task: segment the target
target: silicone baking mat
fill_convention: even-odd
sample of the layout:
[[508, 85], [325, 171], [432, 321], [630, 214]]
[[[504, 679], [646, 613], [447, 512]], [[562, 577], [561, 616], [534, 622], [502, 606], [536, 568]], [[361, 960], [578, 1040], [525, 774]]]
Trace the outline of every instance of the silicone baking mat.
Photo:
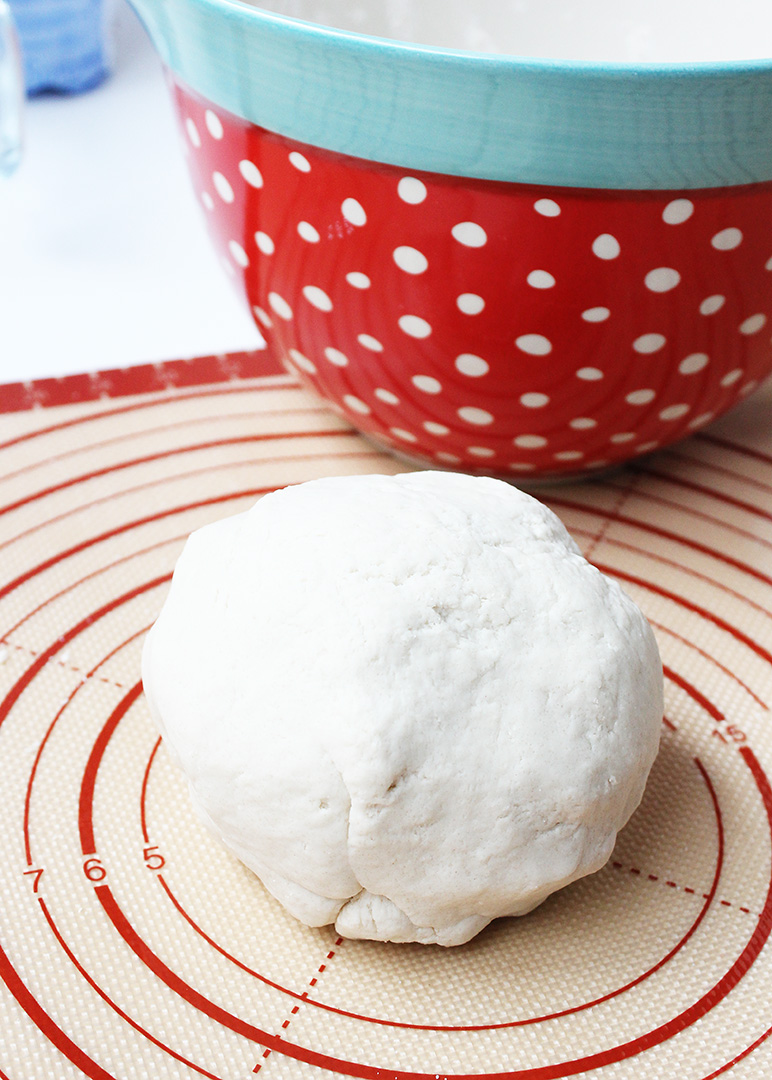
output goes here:
[[772, 388], [762, 389], [709, 431], [615, 473], [542, 491], [589, 556], [632, 594], [654, 625], [666, 668], [666, 710], [661, 751], [642, 803], [603, 870], [555, 895], [528, 917], [497, 921], [468, 945], [456, 949], [340, 940], [332, 928], [307, 929], [286, 915], [248, 871], [214, 842], [191, 815], [186, 790], [150, 722], [138, 677], [142, 637], [161, 607], [177, 555], [190, 529], [239, 511], [273, 488], [318, 476], [406, 468], [369, 445], [263, 356], [244, 354], [0, 389], [0, 777], [0, 1080], [192, 1078], [273, 1080], [499, 1078], [756, 1078], [772, 1076], [772, 788], [772, 424]]

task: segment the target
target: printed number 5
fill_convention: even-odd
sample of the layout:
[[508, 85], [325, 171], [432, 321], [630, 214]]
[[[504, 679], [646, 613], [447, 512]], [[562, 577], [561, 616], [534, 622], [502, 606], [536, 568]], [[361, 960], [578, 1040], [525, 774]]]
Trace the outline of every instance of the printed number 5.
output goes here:
[[153, 845], [144, 848], [143, 855], [147, 868], [153, 871], [158, 871], [165, 866], [165, 859], [158, 851], [158, 845]]

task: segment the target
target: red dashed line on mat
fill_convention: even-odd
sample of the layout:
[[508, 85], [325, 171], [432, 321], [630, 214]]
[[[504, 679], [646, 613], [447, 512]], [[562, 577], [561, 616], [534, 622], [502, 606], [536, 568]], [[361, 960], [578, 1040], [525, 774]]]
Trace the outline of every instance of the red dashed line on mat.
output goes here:
[[[117, 681], [104, 676], [91, 676], [82, 669], [63, 660], [58, 659], [53, 662], [61, 667], [78, 675], [81, 676], [83, 683], [92, 678], [120, 689], [126, 689], [125, 685]], [[23, 652], [36, 659], [40, 655], [40, 651], [28, 647], [17, 643], [7, 641], [0, 639], [0, 649], [5, 648], [12, 648], [17, 651]]]
[[[314, 977], [309, 980], [309, 989], [317, 986], [318, 978], [326, 970], [329, 961], [334, 958], [336, 949], [343, 943], [343, 937], [338, 937], [334, 943], [335, 947], [328, 952], [324, 961], [320, 965]], [[301, 1005], [295, 1004], [290, 1011], [290, 1016], [284, 1020], [281, 1026], [281, 1030], [286, 1030], [290, 1025], [292, 1017], [298, 1013]], [[263, 1052], [261, 1061], [256, 1064], [252, 1071], [256, 1074], [260, 1071], [265, 1061], [272, 1052], [270, 1048], [266, 1048]], [[300, 996], [304, 998], [308, 997], [308, 989]]]
[[[696, 890], [690, 887], [680, 886], [674, 881], [670, 880], [663, 880], [660, 876], [650, 873], [645, 876], [647, 880], [654, 882], [660, 882], [667, 887], [680, 890], [689, 895], [696, 895]], [[741, 912], [748, 914], [753, 914], [749, 908], [745, 906], [740, 906], [727, 900], [720, 900], [720, 905], [727, 907], [734, 907]], [[635, 876], [644, 877], [643, 871], [636, 867], [627, 867], [627, 872]], [[620, 862], [614, 860], [611, 864], [614, 869], [619, 870], [625, 870], [625, 866]], [[703, 899], [709, 899], [708, 894], [702, 893], [701, 895]]]

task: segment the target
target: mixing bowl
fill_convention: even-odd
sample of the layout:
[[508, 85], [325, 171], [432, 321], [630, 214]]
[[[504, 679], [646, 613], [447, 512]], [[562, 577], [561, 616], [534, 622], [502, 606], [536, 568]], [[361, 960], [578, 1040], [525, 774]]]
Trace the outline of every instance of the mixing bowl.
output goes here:
[[133, 0], [168, 68], [192, 175], [214, 243], [239, 284], [272, 351], [367, 436], [424, 464], [539, 479], [583, 472], [638, 456], [706, 425], [754, 388], [772, 369], [772, 59], [772, 15], [765, 0], [684, 0], [678, 5], [657, 0], [520, 0], [416, 5], [275, 0], [284, 10], [266, 11], [236, 0]]

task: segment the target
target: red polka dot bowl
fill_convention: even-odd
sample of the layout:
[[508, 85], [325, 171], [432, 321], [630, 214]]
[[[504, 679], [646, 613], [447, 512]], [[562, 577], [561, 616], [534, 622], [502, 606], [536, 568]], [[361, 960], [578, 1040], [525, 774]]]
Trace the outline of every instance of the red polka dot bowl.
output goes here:
[[[678, 439], [726, 411], [772, 370], [772, 61], [742, 54], [738, 60], [684, 59], [676, 59], [541, 58], [485, 53], [439, 44], [419, 44], [329, 27], [225, 0], [135, 0], [169, 69], [192, 177], [216, 248], [240, 286], [270, 349], [365, 435], [423, 464], [540, 480], [615, 465]], [[693, 14], [713, 9], [694, 0]]]

